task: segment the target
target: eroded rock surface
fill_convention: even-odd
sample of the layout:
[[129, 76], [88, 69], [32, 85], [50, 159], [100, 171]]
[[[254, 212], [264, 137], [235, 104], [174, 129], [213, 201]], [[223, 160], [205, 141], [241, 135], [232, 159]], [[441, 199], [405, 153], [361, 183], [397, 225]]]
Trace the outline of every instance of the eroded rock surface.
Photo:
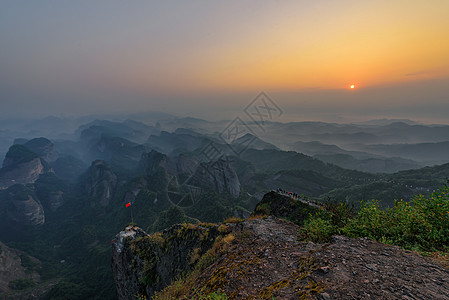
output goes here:
[[112, 269], [119, 299], [135, 299], [135, 294], [149, 297], [169, 284], [180, 275], [191, 270], [194, 263], [193, 254], [201, 255], [205, 253], [212, 245], [216, 237], [219, 233], [216, 226], [208, 228], [199, 225], [186, 224], [182, 225], [175, 225], [164, 232], [151, 235], [146, 234], [141, 228], [129, 226], [118, 234], [112, 242]]
[[229, 163], [229, 162], [220, 159], [220, 160], [215, 161], [207, 163], [202, 163], [197, 169], [195, 173], [195, 180], [199, 183], [208, 185], [212, 187], [218, 194], [224, 193], [228, 193], [237, 198], [240, 193], [240, 182], [238, 177], [235, 171]]
[[23, 184], [34, 183], [39, 177], [39, 175], [44, 173], [44, 167], [41, 162], [40, 158], [37, 157], [31, 160], [17, 163], [13, 164], [7, 164], [7, 167], [2, 168], [0, 171], [0, 189], [5, 189], [15, 184]]
[[[221, 290], [231, 299], [298, 299], [302, 297], [313, 299], [446, 299], [449, 294], [449, 270], [430, 259], [413, 252], [365, 239], [354, 239], [335, 235], [332, 242], [323, 244], [297, 242], [298, 225], [272, 217], [262, 219], [255, 219], [234, 224], [227, 224], [229, 231], [235, 238], [223, 254], [204, 270], [184, 295], [188, 299], [198, 295], [198, 290], [204, 295]], [[163, 252], [153, 251], [154, 256], [136, 255], [136, 248], [143, 252], [147, 249], [154, 249], [155, 237], [153, 243], [147, 238], [133, 238], [124, 243], [119, 241], [137, 233], [127, 233], [126, 231], [119, 234], [114, 241], [113, 249], [113, 268], [120, 299], [131, 299], [137, 292], [145, 294], [161, 288], [170, 282], [170, 277], [178, 273], [165, 271], [176, 265], [167, 264]], [[163, 274], [164, 278], [148, 282], [148, 286], [134, 284], [140, 287], [131, 291], [126, 289], [135, 282], [142, 282], [141, 275], [144, 267], [152, 263], [159, 266], [153, 268], [154, 279]], [[169, 248], [171, 252], [170, 261], [185, 261], [185, 257], [179, 247], [175, 246]], [[175, 245], [188, 245], [196, 240], [190, 236], [179, 235]], [[188, 271], [187, 265], [177, 264], [176, 268]], [[127, 255], [118, 255], [119, 249]], [[120, 268], [114, 267], [120, 261]], [[139, 247], [133, 241], [138, 241]], [[155, 283], [159, 288], [154, 289]]]

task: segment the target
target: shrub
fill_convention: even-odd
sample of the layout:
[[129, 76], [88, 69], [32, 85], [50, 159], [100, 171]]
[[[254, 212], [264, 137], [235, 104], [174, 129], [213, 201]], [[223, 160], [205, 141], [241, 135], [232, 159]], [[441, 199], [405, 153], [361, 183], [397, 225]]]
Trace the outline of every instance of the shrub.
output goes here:
[[314, 242], [325, 242], [329, 241], [332, 235], [336, 233], [336, 229], [329, 220], [323, 219], [319, 217], [315, 217], [317, 218], [312, 218], [305, 221], [304, 225], [300, 228], [298, 234], [299, 240], [310, 240]]
[[345, 227], [343, 231], [347, 235], [352, 237], [356, 237], [360, 236], [375, 239], [384, 235], [384, 232], [387, 221], [387, 212], [381, 209], [380, 210], [379, 202], [375, 200], [370, 201], [362, 203], [361, 208], [356, 217], [349, 222]]
[[379, 202], [375, 200], [362, 203], [359, 211], [356, 215], [351, 207], [343, 203], [325, 203], [323, 210], [315, 216], [311, 216], [300, 229], [298, 234], [300, 240], [311, 240], [317, 242], [322, 242], [328, 240], [332, 234], [344, 234], [351, 237], [365, 237], [385, 243], [394, 244], [407, 249], [422, 251], [449, 251], [449, 187], [445, 186], [428, 196], [418, 195], [409, 202], [402, 200], [396, 201], [393, 208], [382, 209]]

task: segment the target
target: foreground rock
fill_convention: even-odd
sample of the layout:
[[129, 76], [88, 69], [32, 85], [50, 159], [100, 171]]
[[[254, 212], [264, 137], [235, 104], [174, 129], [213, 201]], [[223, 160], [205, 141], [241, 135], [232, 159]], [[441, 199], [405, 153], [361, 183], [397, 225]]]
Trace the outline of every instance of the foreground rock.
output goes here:
[[136, 299], [135, 295], [147, 296], [151, 296], [156, 292], [169, 285], [173, 279], [190, 270], [196, 261], [192, 260], [192, 253], [194, 252], [198, 255], [204, 254], [212, 245], [216, 237], [219, 233], [216, 226], [209, 228], [191, 224], [175, 225], [170, 229], [163, 232], [152, 235], [148, 235], [140, 228], [130, 226], [116, 236], [112, 243], [113, 250], [112, 257], [112, 269], [119, 299]]
[[[446, 299], [449, 294], [449, 271], [431, 260], [415, 253], [365, 239], [357, 239], [335, 236], [332, 242], [327, 244], [301, 243], [297, 241], [298, 226], [289, 222], [269, 217], [264, 219], [256, 219], [234, 224], [227, 224], [227, 234], [232, 234], [235, 239], [228, 247], [186, 290], [183, 296], [189, 299], [199, 295], [208, 295], [217, 291], [223, 292], [231, 299], [298, 299], [302, 297], [314, 299]], [[128, 231], [121, 232], [114, 241], [112, 266], [117, 285], [119, 299], [132, 299], [137, 294], [147, 296], [169, 284], [181, 272], [188, 272], [191, 268], [186, 254], [198, 245], [199, 239], [192, 234], [176, 235], [173, 246], [168, 247], [169, 256], [155, 246], [157, 234], [150, 237], [138, 228], [128, 228]], [[150, 267], [153, 280], [144, 279], [142, 274]], [[152, 255], [136, 254], [145, 252], [149, 250]], [[161, 235], [166, 238], [170, 236], [165, 232]]]

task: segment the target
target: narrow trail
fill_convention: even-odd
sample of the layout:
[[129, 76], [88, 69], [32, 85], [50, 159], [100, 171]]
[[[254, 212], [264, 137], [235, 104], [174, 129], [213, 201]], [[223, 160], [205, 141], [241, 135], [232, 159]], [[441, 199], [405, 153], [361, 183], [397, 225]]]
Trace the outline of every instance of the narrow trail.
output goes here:
[[295, 196], [293, 193], [285, 191], [273, 190], [272, 191], [282, 196], [285, 196], [295, 200], [297, 200], [303, 203], [311, 206], [317, 208], [321, 208], [322, 206], [307, 200], [307, 199], [300, 197]]

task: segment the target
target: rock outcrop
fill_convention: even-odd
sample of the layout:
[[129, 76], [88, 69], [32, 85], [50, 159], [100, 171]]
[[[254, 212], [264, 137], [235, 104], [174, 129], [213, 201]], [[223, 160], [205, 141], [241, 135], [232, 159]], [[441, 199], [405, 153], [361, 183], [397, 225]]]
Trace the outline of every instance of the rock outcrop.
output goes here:
[[12, 145], [10, 148], [3, 162], [3, 167], [0, 171], [0, 189], [5, 189], [15, 184], [23, 184], [34, 183], [39, 177], [39, 175], [45, 172], [43, 164], [38, 156], [23, 145]]
[[[228, 244], [216, 256], [201, 273], [192, 273], [176, 286], [176, 297], [189, 299], [207, 296], [217, 292], [227, 295], [231, 299], [408, 299], [446, 299], [449, 294], [449, 270], [430, 259], [416, 253], [362, 238], [356, 239], [339, 236], [334, 236], [332, 242], [324, 244], [302, 243], [297, 240], [298, 225], [272, 217], [244, 221], [239, 223], [222, 225], [227, 227]], [[135, 295], [149, 297], [154, 292], [168, 285], [182, 272], [189, 274], [188, 253], [197, 247], [200, 240], [193, 232], [199, 232], [201, 237], [205, 230], [195, 231], [181, 230], [182, 234], [174, 233], [182, 227], [187, 228], [195, 225], [179, 225], [173, 228], [174, 237], [170, 238], [168, 232], [148, 236], [136, 228], [128, 228], [119, 234], [113, 242], [113, 256], [112, 263], [119, 299], [134, 299]], [[165, 297], [175, 295], [165, 290]]]
[[16, 165], [10, 165], [0, 170], [0, 189], [4, 189], [9, 187], [15, 184], [25, 184], [34, 183], [39, 177], [39, 175], [44, 173], [44, 167], [41, 162], [40, 158], [34, 158], [32, 160], [15, 164]]
[[149, 175], [153, 175], [159, 168], [163, 168], [169, 175], [174, 176], [186, 175], [189, 176], [193, 174], [197, 168], [198, 164], [196, 160], [185, 155], [180, 155], [174, 158], [171, 158], [166, 155], [153, 150], [148, 153], [143, 153], [139, 163], [139, 167], [142, 172]]
[[22, 185], [14, 185], [7, 190], [8, 196], [8, 200], [7, 201], [8, 205], [6, 209], [7, 222], [12, 225], [35, 226], [40, 225], [45, 223], [45, 217], [44, 210], [40, 202], [35, 195], [33, 191], [26, 187]]
[[[240, 193], [240, 182], [237, 174], [228, 161], [220, 159], [215, 161], [199, 163], [196, 159], [184, 155], [180, 155], [174, 158], [169, 157], [166, 155], [153, 150], [151, 152], [143, 154], [139, 164], [141, 171], [149, 175], [153, 175], [159, 170], [163, 169], [171, 178], [170, 183], [175, 188], [185, 182], [185, 183], [199, 188], [204, 187], [210, 188], [219, 194], [228, 193], [237, 199]], [[190, 179], [186, 183], [186, 178]]]
[[[101, 160], [97, 160], [92, 163], [87, 172], [85, 182], [85, 188], [87, 193], [96, 201], [102, 206], [104, 207], [108, 205], [111, 198], [115, 189], [117, 182], [117, 176], [115, 175], [107, 164], [107, 163]], [[91, 205], [95, 205], [94, 201]]]
[[224, 193], [228, 193], [237, 199], [240, 193], [240, 184], [239, 179], [235, 171], [229, 163], [229, 162], [221, 159], [216, 161], [205, 163], [201, 163], [197, 169], [194, 175], [197, 184], [202, 185], [207, 185], [213, 188], [215, 192], [220, 194]]
[[289, 220], [297, 224], [302, 224], [309, 216], [315, 214], [320, 210], [315, 205], [302, 201], [297, 198], [290, 197], [286, 195], [282, 195], [274, 191], [271, 191], [263, 196], [262, 200], [258, 203], [252, 215], [269, 215]]
[[136, 295], [150, 297], [155, 293], [171, 283], [173, 279], [191, 270], [199, 257], [212, 247], [215, 239], [220, 233], [218, 226], [206, 227], [190, 224], [176, 225], [163, 232], [150, 235], [146, 234], [141, 228], [129, 226], [118, 234], [112, 242], [112, 269], [119, 299], [135, 299]]

